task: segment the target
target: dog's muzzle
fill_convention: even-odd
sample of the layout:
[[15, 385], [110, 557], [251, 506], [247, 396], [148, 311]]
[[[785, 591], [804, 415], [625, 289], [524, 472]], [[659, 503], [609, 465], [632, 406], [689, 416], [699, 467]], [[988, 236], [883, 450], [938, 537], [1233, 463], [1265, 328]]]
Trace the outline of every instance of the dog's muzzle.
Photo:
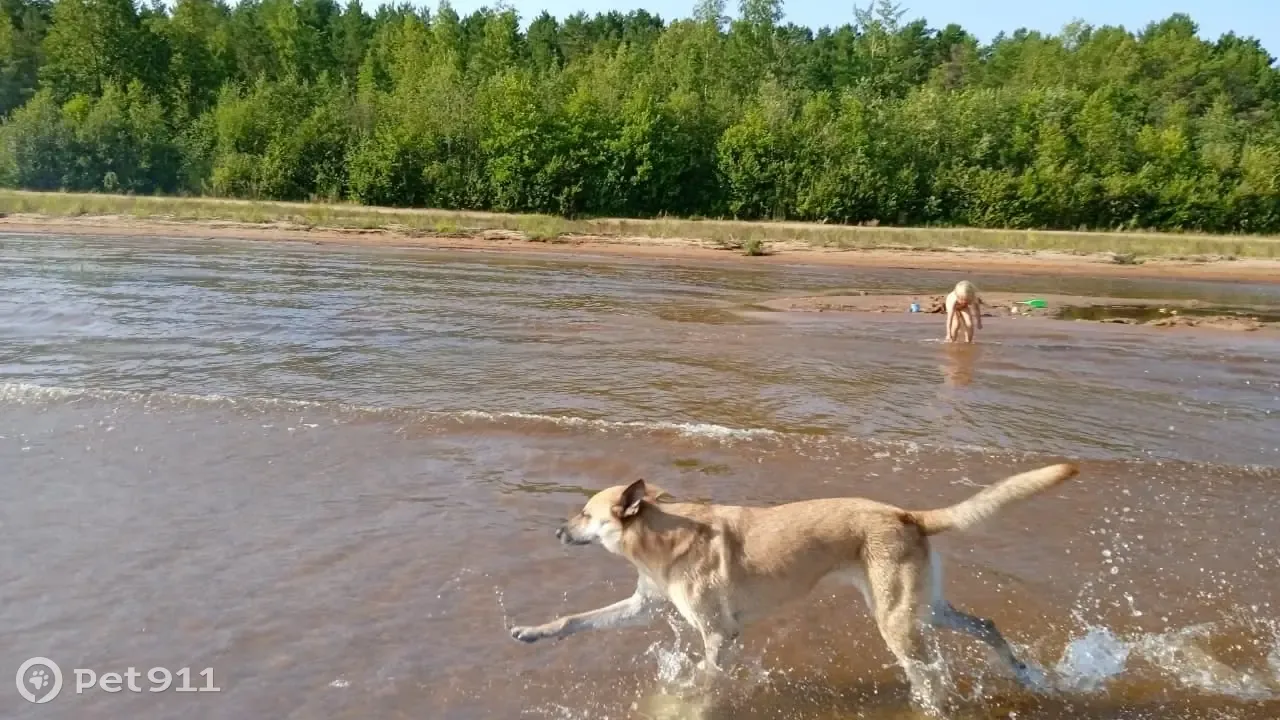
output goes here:
[[564, 545], [583, 545], [588, 543], [579, 539], [573, 535], [567, 525], [563, 525], [556, 530], [555, 535]]

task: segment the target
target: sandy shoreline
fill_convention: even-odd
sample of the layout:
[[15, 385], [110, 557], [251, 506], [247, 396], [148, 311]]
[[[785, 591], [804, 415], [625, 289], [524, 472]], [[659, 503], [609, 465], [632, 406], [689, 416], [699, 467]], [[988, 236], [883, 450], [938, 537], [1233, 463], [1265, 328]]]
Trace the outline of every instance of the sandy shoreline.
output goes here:
[[[1031, 317], [1058, 319], [1065, 321], [1094, 322], [1145, 326], [1157, 328], [1200, 328], [1216, 330], [1280, 332], [1280, 311], [1270, 308], [1256, 308], [1257, 313], [1232, 314], [1215, 309], [1213, 305], [1195, 300], [1145, 299], [996, 292], [981, 292], [984, 317], [1014, 318]], [[792, 312], [883, 313], [905, 313], [915, 303], [920, 313], [941, 315], [944, 311], [944, 293], [900, 294], [855, 293], [768, 299], [755, 304], [769, 310]], [[1024, 303], [1033, 298], [1045, 301], [1045, 307], [1033, 307]]]
[[0, 234], [120, 235], [193, 239], [225, 239], [480, 251], [597, 255], [676, 260], [714, 260], [761, 264], [803, 264], [885, 268], [999, 272], [1028, 275], [1062, 275], [1280, 283], [1280, 261], [1259, 259], [1203, 260], [1146, 259], [1140, 264], [1118, 264], [1111, 256], [1045, 252], [1026, 252], [962, 249], [931, 251], [886, 248], [854, 249], [817, 248], [800, 242], [769, 242], [769, 256], [749, 257], [698, 239], [606, 236], [576, 236], [534, 241], [512, 231], [435, 234], [389, 229], [362, 230], [312, 227], [286, 223], [249, 223], [225, 221], [170, 221], [119, 216], [56, 217], [13, 214], [0, 218]]

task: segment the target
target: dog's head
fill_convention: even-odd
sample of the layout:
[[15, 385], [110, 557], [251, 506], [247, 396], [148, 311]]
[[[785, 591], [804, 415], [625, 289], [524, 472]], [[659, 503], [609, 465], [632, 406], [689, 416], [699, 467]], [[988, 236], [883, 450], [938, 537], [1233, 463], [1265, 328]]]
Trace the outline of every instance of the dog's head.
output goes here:
[[655, 502], [667, 494], [664, 490], [639, 479], [627, 486], [615, 486], [599, 492], [589, 499], [581, 511], [557, 529], [556, 535], [565, 545], [583, 545], [598, 543], [611, 552], [619, 552], [622, 533], [626, 526], [635, 521], [644, 511], [646, 504]]

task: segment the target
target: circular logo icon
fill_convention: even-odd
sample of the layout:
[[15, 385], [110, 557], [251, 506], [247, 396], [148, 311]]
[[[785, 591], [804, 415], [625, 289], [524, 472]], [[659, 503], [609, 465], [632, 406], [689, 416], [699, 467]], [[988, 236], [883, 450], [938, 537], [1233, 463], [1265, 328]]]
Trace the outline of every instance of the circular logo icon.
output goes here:
[[57, 696], [62, 688], [63, 678], [61, 671], [58, 665], [50, 659], [42, 657], [34, 657], [23, 663], [17, 671], [16, 684], [19, 693], [30, 703], [41, 704], [48, 702]]

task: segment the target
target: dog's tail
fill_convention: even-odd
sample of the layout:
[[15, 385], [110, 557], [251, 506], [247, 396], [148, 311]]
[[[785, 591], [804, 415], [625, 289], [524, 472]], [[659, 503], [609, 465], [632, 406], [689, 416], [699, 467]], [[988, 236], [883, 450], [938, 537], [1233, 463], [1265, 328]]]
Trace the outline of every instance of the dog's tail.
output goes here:
[[905, 512], [903, 520], [919, 527], [928, 536], [956, 529], [965, 530], [977, 525], [995, 514], [1008, 504], [1033, 496], [1051, 488], [1077, 475], [1079, 471], [1077, 465], [1065, 463], [1044, 467], [1012, 476], [983, 490], [963, 501], [947, 508], [924, 511]]

